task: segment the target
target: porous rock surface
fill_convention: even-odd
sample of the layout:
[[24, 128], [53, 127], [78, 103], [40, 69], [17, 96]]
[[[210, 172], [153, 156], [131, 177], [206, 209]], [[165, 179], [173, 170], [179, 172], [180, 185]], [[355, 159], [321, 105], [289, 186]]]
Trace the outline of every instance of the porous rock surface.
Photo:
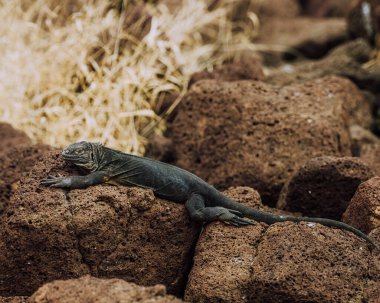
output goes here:
[[139, 286], [133, 283], [129, 283], [120, 279], [101, 279], [87, 275], [78, 279], [60, 280], [48, 283], [41, 287], [30, 297], [29, 302], [32, 303], [51, 302], [60, 303], [83, 302], [109, 302], [132, 303], [136, 302], [147, 303], [179, 303], [184, 301], [166, 294], [166, 289], [164, 285], [158, 285], [147, 287]]
[[329, 75], [337, 75], [346, 77], [350, 79], [361, 88], [369, 90], [374, 92], [378, 92], [380, 88], [380, 69], [365, 67], [364, 63], [370, 60], [373, 53], [373, 49], [365, 39], [355, 39], [357, 40], [347, 42], [332, 49], [327, 55], [320, 59], [316, 60], [304, 60], [291, 64], [285, 64], [269, 71], [266, 81], [275, 85], [282, 86], [318, 78]]
[[31, 141], [29, 137], [22, 131], [14, 128], [9, 124], [8, 123], [0, 122], [0, 137], [1, 141], [0, 152], [4, 152], [8, 149], [18, 146], [25, 145], [30, 145]]
[[321, 217], [339, 220], [346, 209], [358, 186], [363, 182], [373, 177], [373, 173], [369, 166], [358, 158], [352, 157], [331, 157], [324, 156], [313, 158], [306, 162], [289, 180], [282, 189], [277, 207], [283, 209], [293, 212], [301, 212], [303, 215], [311, 217]]
[[330, 19], [304, 17], [286, 18], [272, 17], [274, 18], [266, 19], [261, 25], [258, 39], [257, 42], [267, 45], [272, 45], [281, 46], [283, 50], [287, 51], [295, 55], [294, 50], [309, 58], [320, 58], [330, 49], [345, 40], [346, 36], [346, 26], [344, 18], [328, 18]]
[[[351, 125], [349, 131], [350, 129], [350, 136], [352, 144], [352, 147], [351, 147], [353, 155], [357, 157], [361, 157], [363, 153], [367, 148], [367, 147], [371, 147], [371, 148], [375, 146], [380, 145], [380, 138], [378, 137], [373, 133], [369, 130], [364, 128], [357, 125]], [[373, 168], [372, 163], [370, 166], [373, 171]]]
[[302, 6], [302, 11], [304, 14], [316, 17], [345, 17], [348, 12], [350, 8], [350, 4], [353, 0], [301, 0]]
[[380, 0], [353, 0], [350, 9], [349, 13], [347, 15], [347, 25], [348, 31], [351, 37], [362, 37], [367, 39], [376, 45], [376, 39], [380, 32]]
[[0, 295], [0, 303], [27, 303], [28, 301], [28, 297], [19, 296], [9, 297], [1, 297]]
[[33, 168], [30, 174], [21, 180], [19, 187], [12, 197], [6, 210], [0, 218], [0, 251], [4, 252], [0, 257], [0, 295], [6, 296], [17, 295], [29, 295], [44, 283], [52, 280], [73, 278], [87, 274], [103, 277], [116, 277], [143, 285], [165, 284], [171, 293], [180, 294], [183, 290], [187, 273], [191, 260], [190, 255], [198, 233], [198, 226], [191, 224], [184, 206], [155, 198], [152, 192], [144, 189], [101, 185], [82, 190], [67, 191], [60, 189], [52, 189], [39, 185], [39, 181], [49, 175], [68, 175], [76, 171], [63, 161], [58, 151], [47, 152], [45, 158]]
[[[298, 0], [274, 0], [270, 1], [263, 1], [251, 2], [254, 10], [263, 24], [267, 22], [267, 19], [271, 17], [284, 18], [293, 18], [299, 15], [301, 11], [301, 8]], [[245, 1], [248, 2], [250, 1]]]
[[29, 172], [32, 167], [42, 159], [44, 152], [49, 150], [53, 150], [53, 148], [47, 145], [41, 144], [30, 144], [23, 142], [21, 146], [9, 147], [5, 150], [0, 152], [0, 213], [3, 211], [8, 203], [11, 196], [18, 186], [18, 182], [22, 176]]
[[31, 140], [23, 131], [13, 128], [10, 124], [6, 123], [0, 122], [0, 137], [1, 141], [0, 152], [0, 214], [3, 212], [13, 192], [17, 187], [17, 181], [33, 167], [41, 158], [41, 154], [45, 151], [52, 149], [50, 146], [42, 144], [32, 144]]
[[380, 152], [380, 143], [375, 143], [377, 144], [367, 144], [361, 147], [360, 154], [360, 158], [371, 167], [376, 176], [380, 176], [380, 156], [379, 158]]
[[365, 182], [361, 183], [350, 202], [347, 209], [343, 215], [343, 220], [347, 223], [353, 226], [366, 233], [368, 233], [377, 228], [380, 228], [380, 177], [374, 177]]
[[[285, 222], [271, 225], [261, 224], [239, 228], [234, 228], [217, 222], [208, 225], [204, 230], [196, 247], [193, 267], [190, 273], [185, 295], [185, 300], [193, 302], [331, 302], [352, 302], [374, 296], [373, 291], [380, 287], [380, 269], [376, 256], [371, 255], [368, 244], [349, 232], [323, 226], [318, 224]], [[241, 202], [249, 201], [249, 195], [252, 196], [250, 205], [259, 208], [260, 202], [252, 189], [238, 188], [224, 192], [230, 197]]]
[[189, 88], [195, 83], [201, 80], [208, 79], [213, 79], [223, 81], [251, 80], [263, 80], [264, 78], [263, 66], [259, 58], [253, 56], [243, 55], [240, 61], [233, 63], [225, 64], [211, 72], [204, 71], [195, 73], [192, 76], [189, 82]]
[[191, 171], [219, 188], [241, 185], [249, 186], [257, 189], [265, 202], [275, 205], [280, 189], [294, 171], [308, 159], [322, 155], [337, 156], [351, 156], [349, 132], [346, 124], [357, 124], [367, 127], [370, 123], [370, 114], [369, 107], [359, 90], [348, 80], [332, 76], [280, 88], [256, 81], [247, 81], [225, 82], [206, 80], [195, 83], [182, 101], [176, 117], [171, 125], [169, 134], [172, 138], [177, 165]]

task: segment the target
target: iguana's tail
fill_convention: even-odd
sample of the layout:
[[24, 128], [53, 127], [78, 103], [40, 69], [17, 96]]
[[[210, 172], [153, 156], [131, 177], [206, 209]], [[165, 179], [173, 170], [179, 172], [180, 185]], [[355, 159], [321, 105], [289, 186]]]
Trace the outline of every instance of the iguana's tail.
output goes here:
[[[353, 233], [359, 237], [365, 240], [374, 246], [380, 251], [380, 246], [376, 243], [364, 233], [357, 229], [352, 226], [342, 222], [330, 219], [310, 217], [295, 217], [289, 216], [275, 215], [269, 214], [270, 216], [265, 217], [270, 220], [263, 222], [269, 223], [282, 222], [286, 221], [295, 222], [305, 222], [318, 223], [330, 227], [334, 227], [342, 229], [349, 231]], [[248, 213], [246, 216], [255, 220], [254, 216], [251, 217]], [[260, 222], [259, 218], [263, 216], [259, 215], [256, 220]]]
[[349, 231], [353, 233], [359, 237], [365, 240], [380, 250], [380, 246], [376, 243], [364, 233], [354, 227], [342, 222], [330, 219], [310, 217], [295, 217], [283, 215], [277, 215], [257, 210], [228, 199], [230, 201], [224, 201], [223, 206], [227, 208], [231, 208], [240, 212], [246, 217], [250, 218], [256, 221], [263, 222], [270, 224], [278, 222], [284, 222], [288, 221], [293, 222], [307, 222], [318, 223], [330, 227], [334, 227], [342, 229]]

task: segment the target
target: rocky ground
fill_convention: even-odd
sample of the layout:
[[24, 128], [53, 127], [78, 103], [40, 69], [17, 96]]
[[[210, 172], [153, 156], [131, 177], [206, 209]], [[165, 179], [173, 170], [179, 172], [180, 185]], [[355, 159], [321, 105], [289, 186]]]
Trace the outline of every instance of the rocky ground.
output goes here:
[[[77, 170], [63, 161], [59, 149], [41, 144], [33, 144], [24, 133], [7, 124], [0, 124], [0, 302], [314, 302], [380, 302], [380, 251], [349, 232], [316, 224], [287, 222], [268, 225], [263, 223], [239, 228], [216, 222], [203, 226], [190, 221], [184, 206], [156, 198], [150, 190], [102, 185], [71, 191], [43, 187], [38, 182], [49, 175], [80, 174]], [[258, 209], [272, 213], [323, 217], [343, 221], [359, 229], [380, 244], [380, 142], [379, 135], [380, 75], [379, 61], [375, 61], [374, 36], [369, 35], [366, 26], [370, 26], [375, 34], [379, 29], [380, 1], [315, 1], [277, 0], [261, 7], [262, 28], [258, 40], [268, 46], [280, 44], [288, 50], [284, 53], [272, 50], [257, 54], [243, 52], [239, 62], [229, 62], [213, 72], [201, 71], [193, 75], [189, 85], [190, 89], [173, 115], [165, 137], [152, 138], [148, 155], [180, 166], [198, 175], [237, 201]], [[361, 13], [363, 3], [372, 7], [370, 23]]]

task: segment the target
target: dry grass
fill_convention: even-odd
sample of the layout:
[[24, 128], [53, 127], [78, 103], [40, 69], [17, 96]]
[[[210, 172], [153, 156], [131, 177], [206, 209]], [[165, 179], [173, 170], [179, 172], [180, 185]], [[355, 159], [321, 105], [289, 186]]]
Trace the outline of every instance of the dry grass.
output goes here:
[[163, 92], [175, 92], [181, 95], [185, 92], [190, 75], [194, 72], [219, 65], [233, 54], [236, 49], [252, 48], [252, 38], [256, 33], [257, 20], [253, 13], [249, 13], [245, 23], [240, 20], [231, 21], [231, 11], [236, 1], [220, 1], [212, 10], [208, 10], [206, 0], [185, 0], [179, 5], [169, 9], [162, 1], [154, 5], [150, 4], [143, 9], [127, 3], [126, 11], [119, 14], [117, 10], [110, 8], [109, 2], [102, 0], [11, 0], [0, 0], [0, 16], [2, 23], [0, 30], [0, 120], [9, 122], [16, 127], [22, 129], [35, 141], [43, 142], [56, 146], [64, 146], [78, 140], [98, 141], [127, 152], [143, 154], [147, 135], [150, 131], [161, 132], [165, 127], [165, 122], [154, 112], [158, 98]]

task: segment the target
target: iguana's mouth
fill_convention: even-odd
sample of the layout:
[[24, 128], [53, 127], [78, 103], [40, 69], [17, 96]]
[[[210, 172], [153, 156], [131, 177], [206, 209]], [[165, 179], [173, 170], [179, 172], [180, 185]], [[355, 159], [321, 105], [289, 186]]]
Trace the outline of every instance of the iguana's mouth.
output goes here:
[[62, 156], [64, 159], [65, 160], [76, 163], [86, 163], [87, 161], [88, 160], [84, 159], [81, 157], [77, 155], [70, 154], [64, 151], [62, 152]]

